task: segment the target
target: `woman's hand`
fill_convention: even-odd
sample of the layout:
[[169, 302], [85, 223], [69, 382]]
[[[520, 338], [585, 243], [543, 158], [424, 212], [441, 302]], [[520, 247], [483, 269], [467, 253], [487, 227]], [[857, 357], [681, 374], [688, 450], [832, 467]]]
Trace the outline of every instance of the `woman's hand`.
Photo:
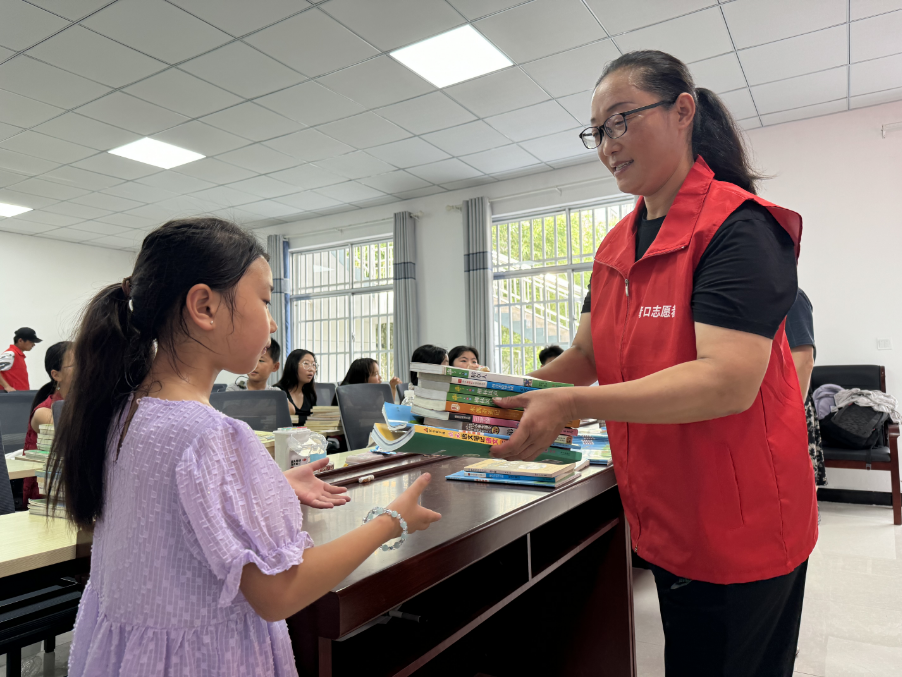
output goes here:
[[394, 376], [390, 379], [389, 383], [393, 393], [394, 393], [398, 385], [400, 385], [402, 381], [399, 377], [395, 376]]
[[346, 488], [332, 486], [314, 475], [314, 472], [324, 468], [330, 463], [330, 459], [325, 458], [301, 466], [297, 466], [284, 472], [285, 476], [301, 503], [316, 508], [330, 508], [343, 505], [350, 501]]
[[[405, 491], [387, 506], [388, 510], [396, 510], [406, 522], [408, 526], [408, 533], [424, 530], [432, 523], [441, 519], [441, 515], [418, 504], [420, 496], [431, 480], [430, 473], [423, 473]], [[398, 535], [400, 535], [400, 527], [398, 527]]]
[[550, 388], [537, 390], [510, 397], [494, 398], [495, 406], [500, 408], [515, 409], [524, 408], [523, 416], [513, 435], [501, 445], [493, 447], [491, 456], [508, 460], [533, 460], [546, 450], [571, 420], [578, 418], [574, 413], [573, 388]]

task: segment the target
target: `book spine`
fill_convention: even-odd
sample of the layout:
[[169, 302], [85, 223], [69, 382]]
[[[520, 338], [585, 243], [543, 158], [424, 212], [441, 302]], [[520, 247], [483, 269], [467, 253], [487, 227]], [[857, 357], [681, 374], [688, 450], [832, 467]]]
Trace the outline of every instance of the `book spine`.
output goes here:
[[535, 389], [539, 388], [572, 387], [572, 384], [559, 383], [526, 377], [463, 369], [449, 366], [434, 365], [419, 363], [414, 363], [410, 366], [412, 371], [449, 376], [453, 378], [460, 378], [472, 380], [484, 383], [490, 381]]
[[472, 404], [477, 404], [487, 406], [492, 406], [495, 404], [493, 398], [469, 394], [464, 394], [449, 392], [447, 395], [446, 400], [450, 402], [460, 402]]
[[463, 423], [463, 429], [469, 432], [508, 436], [512, 435], [516, 428], [505, 426], [480, 424], [476, 423]]
[[490, 445], [499, 445], [503, 443], [504, 439], [463, 431], [458, 431], [449, 429], [435, 428], [426, 426], [414, 425], [415, 432], [440, 437]]
[[532, 391], [536, 389], [522, 386], [491, 381], [476, 380], [463, 378], [451, 377], [451, 384], [472, 387], [502, 391], [509, 393], [519, 393]]
[[537, 486], [549, 488], [553, 488], [557, 486], [556, 484], [542, 481], [522, 480], [500, 479], [475, 477], [464, 475], [454, 474], [447, 476], [447, 479], [490, 483], [511, 484], [533, 486]]
[[482, 416], [494, 417], [498, 419], [515, 420], [519, 421], [522, 418], [523, 412], [518, 410], [509, 410], [479, 405], [453, 402], [448, 401], [444, 410], [451, 412], [464, 413]]
[[465, 471], [461, 471], [464, 476], [473, 477], [479, 477], [491, 479], [501, 479], [527, 481], [541, 482], [554, 485], [556, 479], [552, 477], [547, 478], [527, 475], [512, 475], [496, 473], [488, 473]]
[[449, 393], [454, 393], [466, 395], [473, 395], [490, 398], [497, 397], [509, 397], [514, 396], [519, 393], [502, 390], [496, 390], [488, 388], [453, 384], [449, 384]]

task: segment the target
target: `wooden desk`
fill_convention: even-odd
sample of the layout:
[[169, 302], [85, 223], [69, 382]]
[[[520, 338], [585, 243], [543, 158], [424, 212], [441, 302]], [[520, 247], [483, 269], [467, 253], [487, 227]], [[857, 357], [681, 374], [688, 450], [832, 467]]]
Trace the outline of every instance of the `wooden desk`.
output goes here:
[[35, 477], [37, 470], [41, 470], [45, 467], [43, 463], [33, 461], [16, 459], [12, 460], [7, 458], [6, 463], [9, 479], [20, 479], [30, 477]]
[[78, 534], [75, 529], [71, 528], [66, 520], [55, 518], [49, 519], [23, 511], [0, 516], [0, 578], [3, 578], [73, 560], [77, 557], [77, 544], [80, 548]]
[[[400, 551], [377, 551], [338, 587], [288, 621], [299, 673], [312, 676], [345, 675], [441, 677], [482, 673], [496, 677], [610, 675], [629, 677], [636, 675], [628, 533], [612, 468], [590, 466], [579, 481], [558, 490], [447, 481], [443, 478], [473, 461], [450, 457], [409, 457], [389, 460], [396, 470], [364, 485], [354, 483], [355, 468], [332, 471], [323, 479], [348, 486], [352, 502], [329, 511], [305, 510], [305, 527], [316, 543], [324, 543], [357, 527], [372, 506], [385, 506], [423, 471], [431, 472], [434, 480], [424, 493], [422, 503], [443, 513], [443, 520], [411, 536]], [[385, 616], [393, 610], [419, 617], [423, 623]]]

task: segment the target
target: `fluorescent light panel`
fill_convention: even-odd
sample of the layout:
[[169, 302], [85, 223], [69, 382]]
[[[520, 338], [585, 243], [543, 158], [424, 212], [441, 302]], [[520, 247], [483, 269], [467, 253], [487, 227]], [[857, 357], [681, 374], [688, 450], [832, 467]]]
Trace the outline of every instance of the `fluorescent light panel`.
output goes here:
[[442, 88], [511, 66], [512, 62], [491, 43], [469, 24], [392, 52], [391, 56], [410, 69], [437, 87]]
[[3, 203], [0, 203], [0, 217], [13, 217], [32, 210], [31, 208]]
[[195, 161], [204, 158], [204, 155], [163, 142], [148, 138], [144, 138], [137, 141], [109, 151], [109, 153], [165, 169], [168, 169]]

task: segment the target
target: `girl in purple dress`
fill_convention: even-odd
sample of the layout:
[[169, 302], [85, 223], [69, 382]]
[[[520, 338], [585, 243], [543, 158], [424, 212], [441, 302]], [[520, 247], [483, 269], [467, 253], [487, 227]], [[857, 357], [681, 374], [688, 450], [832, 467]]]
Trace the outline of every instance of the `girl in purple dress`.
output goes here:
[[[81, 599], [69, 661], [70, 676], [142, 675], [297, 675], [285, 619], [332, 589], [384, 543], [401, 535], [400, 519], [384, 514], [331, 542], [316, 547], [302, 528], [301, 502], [324, 509], [347, 501], [343, 493], [314, 477], [311, 465], [282, 473], [247, 425], [210, 408], [208, 397], [218, 372], [246, 373], [252, 369], [276, 328], [268, 310], [274, 280], [257, 238], [225, 220], [206, 218], [170, 221], [145, 238], [131, 277], [104, 289], [88, 304], [74, 346], [76, 371], [55, 440], [52, 465], [62, 479], [51, 490], [76, 526], [94, 531], [90, 580]], [[441, 516], [417, 504], [430, 475], [422, 475], [388, 507], [403, 516], [410, 532], [426, 528]]]

